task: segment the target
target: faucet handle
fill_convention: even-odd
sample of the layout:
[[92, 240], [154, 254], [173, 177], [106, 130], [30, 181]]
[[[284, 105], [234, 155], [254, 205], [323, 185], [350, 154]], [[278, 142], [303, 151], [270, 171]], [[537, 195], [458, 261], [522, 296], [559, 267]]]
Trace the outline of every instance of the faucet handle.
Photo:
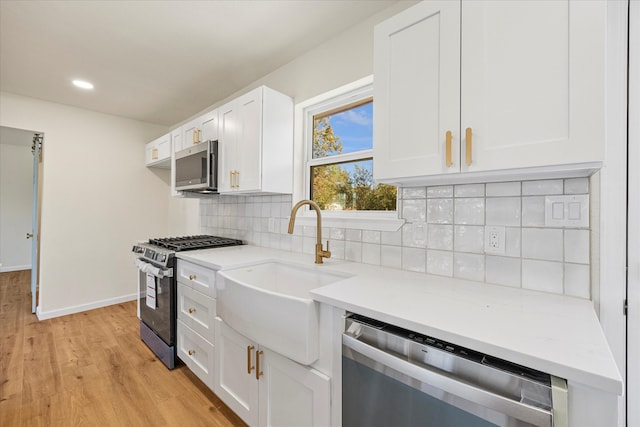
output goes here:
[[323, 256], [327, 258], [329, 258], [331, 257], [331, 253], [329, 249], [329, 240], [327, 240], [327, 250], [325, 251], [323, 251]]

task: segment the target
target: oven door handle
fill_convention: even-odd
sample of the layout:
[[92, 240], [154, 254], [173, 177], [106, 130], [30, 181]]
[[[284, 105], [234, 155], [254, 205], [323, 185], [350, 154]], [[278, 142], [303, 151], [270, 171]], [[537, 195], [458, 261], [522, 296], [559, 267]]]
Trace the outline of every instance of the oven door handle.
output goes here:
[[[451, 394], [526, 422], [539, 426], [560, 427], [561, 423], [555, 422], [551, 412], [525, 404], [491, 392], [440, 371], [432, 370], [425, 366], [419, 366], [408, 361], [358, 340], [346, 334], [342, 334], [343, 345], [357, 353], [365, 356], [370, 359], [421, 382], [435, 387]], [[566, 419], [566, 417], [557, 417], [556, 421]], [[568, 408], [564, 408], [565, 415]]]
[[158, 278], [173, 277], [173, 269], [164, 269], [157, 267], [150, 263], [143, 261], [140, 259], [136, 259], [136, 267], [141, 271], [145, 273], [150, 274]]

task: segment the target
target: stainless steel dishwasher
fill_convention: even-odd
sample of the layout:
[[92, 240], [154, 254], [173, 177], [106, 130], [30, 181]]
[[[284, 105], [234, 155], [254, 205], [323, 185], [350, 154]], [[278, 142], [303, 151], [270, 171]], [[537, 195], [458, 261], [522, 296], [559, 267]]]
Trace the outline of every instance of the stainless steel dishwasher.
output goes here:
[[430, 337], [352, 313], [346, 319], [342, 350], [343, 380], [343, 427], [361, 426], [374, 427], [430, 426], [445, 427], [504, 426], [514, 427], [529, 426], [567, 427], [568, 411], [567, 386], [565, 380]]

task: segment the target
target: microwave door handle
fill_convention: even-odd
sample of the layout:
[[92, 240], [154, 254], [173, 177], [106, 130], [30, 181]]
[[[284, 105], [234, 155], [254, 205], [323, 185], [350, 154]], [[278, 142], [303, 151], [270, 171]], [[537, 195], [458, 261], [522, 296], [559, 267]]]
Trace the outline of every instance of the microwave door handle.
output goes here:
[[548, 411], [523, 404], [518, 402], [442, 373], [432, 370], [427, 367], [416, 365], [363, 342], [346, 334], [342, 334], [343, 345], [357, 353], [365, 356], [372, 360], [419, 381], [424, 384], [428, 384], [451, 394], [492, 409], [529, 423], [540, 426], [552, 426], [552, 414]]

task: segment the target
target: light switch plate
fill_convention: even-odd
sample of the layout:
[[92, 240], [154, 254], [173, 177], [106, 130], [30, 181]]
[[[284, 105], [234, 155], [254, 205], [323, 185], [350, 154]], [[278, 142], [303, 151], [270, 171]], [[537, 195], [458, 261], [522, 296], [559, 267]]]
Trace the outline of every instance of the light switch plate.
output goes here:
[[558, 196], [545, 196], [545, 226], [552, 227], [561, 227], [584, 228], [589, 227], [589, 195], [562, 195]]

